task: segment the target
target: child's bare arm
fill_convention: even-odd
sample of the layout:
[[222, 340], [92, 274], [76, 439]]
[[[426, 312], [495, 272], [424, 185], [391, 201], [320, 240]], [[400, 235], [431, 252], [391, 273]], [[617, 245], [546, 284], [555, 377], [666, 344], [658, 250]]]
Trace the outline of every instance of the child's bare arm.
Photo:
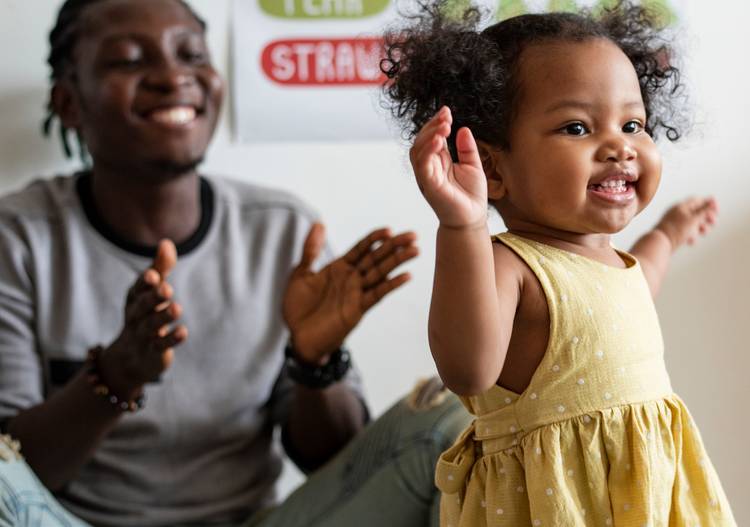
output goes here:
[[451, 116], [448, 108], [443, 108], [418, 134], [411, 152], [411, 159], [420, 189], [440, 220], [437, 238], [436, 265], [429, 321], [429, 337], [431, 350], [442, 379], [450, 389], [459, 394], [478, 393], [490, 387], [498, 379], [504, 358], [503, 341], [507, 350], [508, 335], [504, 338], [499, 323], [501, 308], [498, 297], [492, 245], [487, 226], [487, 185], [475, 141], [466, 127], [458, 131], [456, 140], [459, 162], [453, 164], [444, 144], [451, 131]]
[[686, 243], [692, 245], [699, 235], [705, 235], [715, 223], [718, 212], [716, 201], [712, 198], [691, 198], [675, 205], [667, 211], [656, 227], [644, 235], [636, 242], [631, 251], [639, 260], [654, 297], [658, 294], [672, 255], [678, 248]]
[[429, 321], [429, 338], [431, 351], [443, 382], [454, 392], [463, 395], [477, 394], [485, 391], [497, 381], [503, 366], [511, 334], [512, 324], [520, 293], [519, 284], [509, 252], [504, 246], [492, 246], [486, 226], [468, 231], [458, 231], [443, 227], [438, 230], [435, 274]]

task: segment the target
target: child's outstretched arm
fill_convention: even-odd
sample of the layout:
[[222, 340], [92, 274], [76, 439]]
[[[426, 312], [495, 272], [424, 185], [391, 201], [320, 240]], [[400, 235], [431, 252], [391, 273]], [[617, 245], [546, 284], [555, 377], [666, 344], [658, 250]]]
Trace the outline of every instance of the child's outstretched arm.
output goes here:
[[499, 323], [501, 308], [496, 284], [492, 244], [487, 225], [487, 184], [475, 140], [467, 127], [457, 132], [458, 163], [453, 163], [446, 147], [446, 140], [451, 131], [452, 118], [449, 108], [443, 107], [419, 132], [410, 153], [411, 162], [421, 191], [440, 221], [437, 235], [436, 264], [429, 320], [429, 340], [432, 353], [441, 377], [448, 388], [459, 394], [481, 393], [497, 381], [503, 364], [510, 334], [509, 327], [506, 336]]
[[631, 249], [631, 253], [639, 259], [653, 296], [657, 295], [667, 270], [672, 255], [678, 248], [686, 243], [692, 245], [699, 235], [704, 235], [712, 228], [715, 223], [718, 212], [717, 204], [713, 197], [707, 198], [691, 198], [677, 204], [668, 210], [654, 229], [650, 231], [640, 238]]

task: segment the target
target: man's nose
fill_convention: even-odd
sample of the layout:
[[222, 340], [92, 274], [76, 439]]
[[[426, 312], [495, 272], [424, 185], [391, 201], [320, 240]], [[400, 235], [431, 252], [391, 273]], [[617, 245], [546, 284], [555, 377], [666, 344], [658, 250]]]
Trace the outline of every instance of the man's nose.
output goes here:
[[187, 69], [178, 65], [168, 64], [163, 64], [150, 70], [145, 78], [145, 82], [149, 88], [165, 92], [171, 92], [176, 91], [195, 82], [195, 76]]

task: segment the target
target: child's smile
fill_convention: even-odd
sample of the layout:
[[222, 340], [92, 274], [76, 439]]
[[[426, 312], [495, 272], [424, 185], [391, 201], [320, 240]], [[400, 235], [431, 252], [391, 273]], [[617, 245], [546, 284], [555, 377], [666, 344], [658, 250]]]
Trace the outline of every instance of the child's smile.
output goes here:
[[646, 116], [637, 76], [631, 63], [618, 47], [606, 40], [589, 40], [582, 43], [545, 43], [530, 46], [523, 54], [520, 63], [520, 96], [510, 134], [510, 149], [498, 152], [497, 174], [502, 180], [506, 193], [496, 204], [509, 228], [538, 229], [549, 234], [549, 229], [565, 233], [588, 234], [610, 234], [622, 230], [652, 199], [660, 179], [661, 161], [653, 140], [645, 131]]
[[601, 179], [591, 183], [588, 187], [589, 192], [594, 196], [605, 201], [617, 204], [624, 204], [635, 199], [635, 186], [638, 178], [636, 174], [631, 171], [615, 169]]

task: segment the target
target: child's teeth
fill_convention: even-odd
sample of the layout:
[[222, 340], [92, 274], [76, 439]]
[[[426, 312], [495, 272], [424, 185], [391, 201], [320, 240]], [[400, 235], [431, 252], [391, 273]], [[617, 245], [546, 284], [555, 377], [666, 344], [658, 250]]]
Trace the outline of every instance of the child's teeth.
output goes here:
[[627, 184], [625, 180], [611, 180], [610, 181], [606, 181], [598, 185], [599, 189], [611, 192], [625, 192], [627, 189]]

